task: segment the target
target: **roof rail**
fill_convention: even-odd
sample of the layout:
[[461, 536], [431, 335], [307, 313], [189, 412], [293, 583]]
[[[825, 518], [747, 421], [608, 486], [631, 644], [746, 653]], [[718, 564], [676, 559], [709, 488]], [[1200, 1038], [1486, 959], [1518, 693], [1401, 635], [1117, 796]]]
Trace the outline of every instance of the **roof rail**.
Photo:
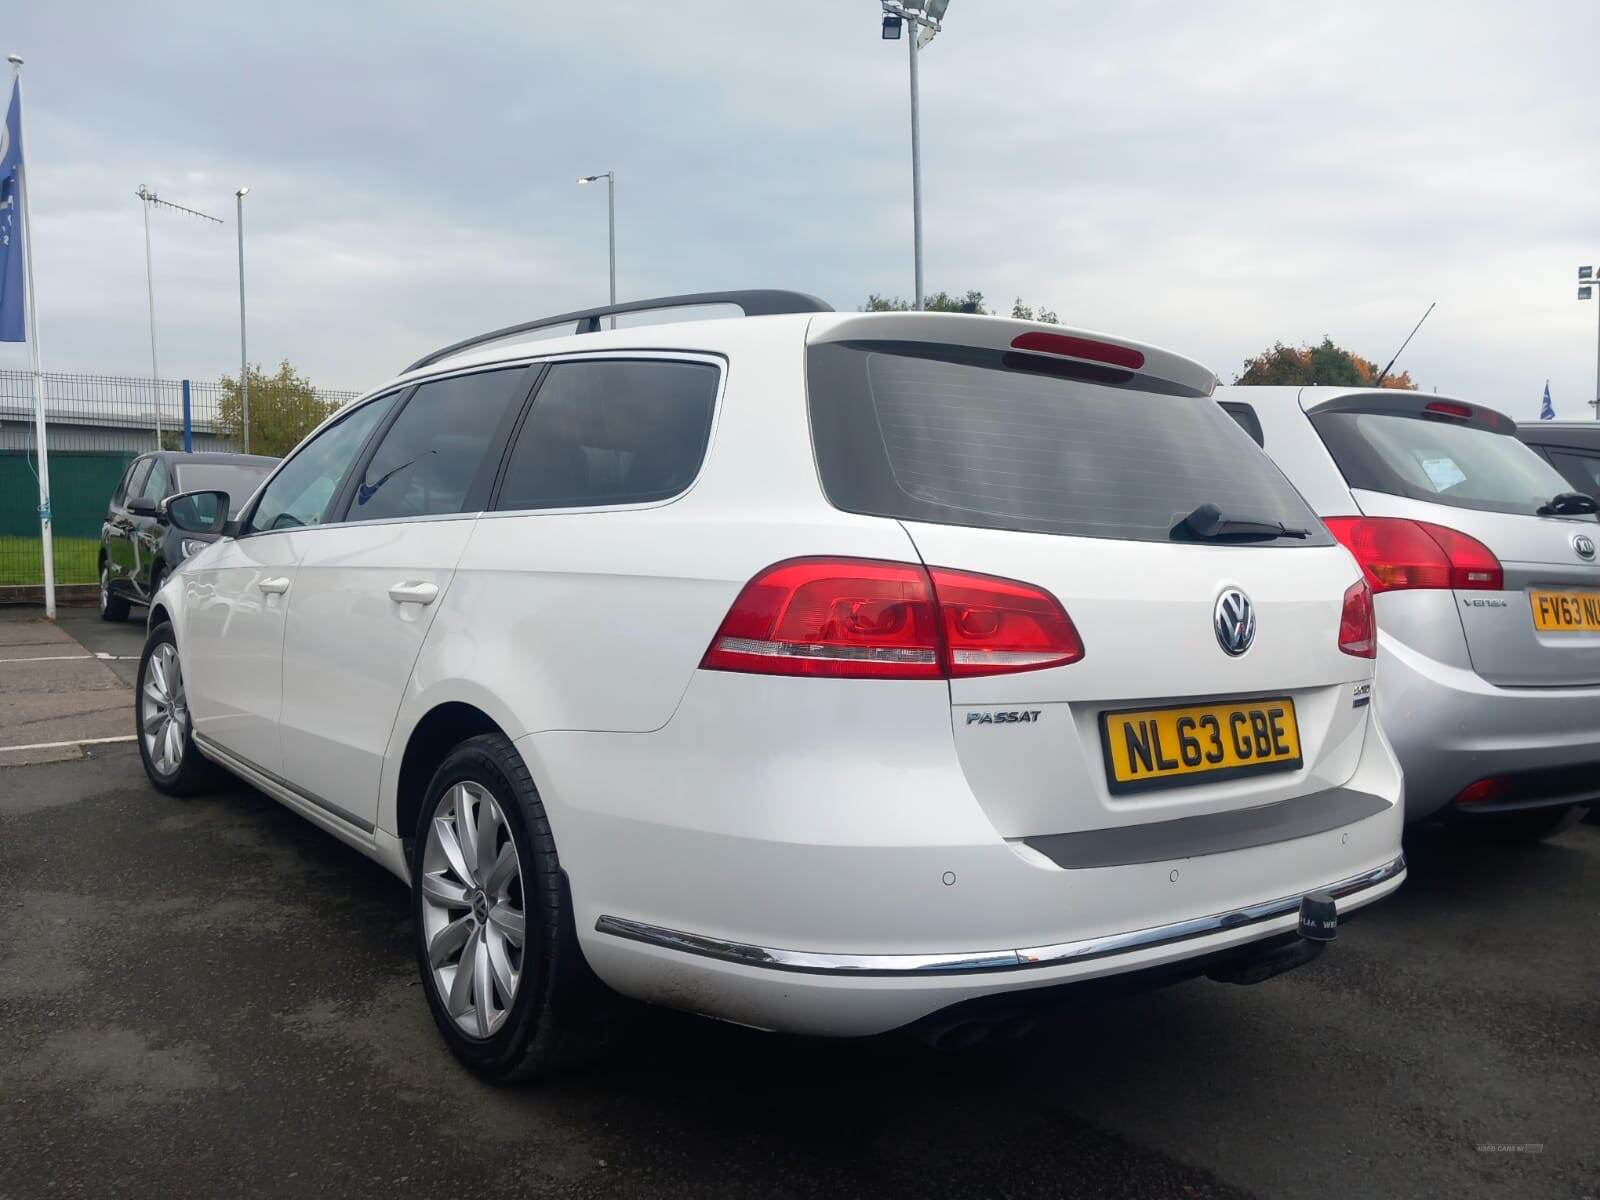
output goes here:
[[516, 324], [454, 343], [421, 358], [406, 368], [404, 373], [410, 373], [464, 350], [520, 333], [572, 323], [579, 334], [600, 331], [602, 317], [666, 309], [715, 305], [734, 305], [748, 317], [787, 314], [833, 312], [832, 307], [815, 296], [788, 290], [754, 289], [688, 294], [635, 301], [575, 311]]

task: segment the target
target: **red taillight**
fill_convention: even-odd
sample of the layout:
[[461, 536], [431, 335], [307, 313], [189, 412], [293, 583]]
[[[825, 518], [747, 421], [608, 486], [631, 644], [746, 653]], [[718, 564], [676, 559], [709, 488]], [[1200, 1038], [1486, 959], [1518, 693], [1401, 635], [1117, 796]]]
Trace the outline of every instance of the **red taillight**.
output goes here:
[[1511, 786], [1507, 779], [1500, 777], [1491, 777], [1476, 781], [1465, 788], [1456, 796], [1455, 803], [1459, 805], [1467, 805], [1492, 802], [1502, 799]]
[[1084, 647], [1075, 627], [1055, 597], [1043, 589], [1011, 580], [935, 567], [930, 572], [941, 613], [949, 676], [958, 677], [989, 675], [1046, 668], [1076, 662], [1084, 656]]
[[1133, 370], [1140, 370], [1147, 360], [1142, 352], [1134, 348], [1082, 337], [1037, 331], [1020, 334], [1010, 342], [1013, 349], [1059, 355], [1105, 363]]
[[1425, 412], [1461, 419], [1470, 419], [1473, 415], [1474, 410], [1469, 406], [1456, 403], [1441, 401], [1435, 401], [1425, 404]]
[[1496, 556], [1479, 541], [1459, 531], [1434, 524], [1399, 518], [1367, 517], [1334, 517], [1324, 520], [1331, 533], [1352, 552], [1375, 592], [1423, 589], [1502, 590], [1504, 573]]
[[1377, 657], [1377, 634], [1372, 592], [1367, 580], [1363, 579], [1351, 585], [1344, 594], [1338, 637], [1339, 650], [1350, 655], [1369, 659]]
[[941, 568], [871, 560], [808, 558], [784, 561], [762, 571], [743, 588], [717, 632], [701, 663], [704, 669], [751, 673], [859, 678], [929, 679], [997, 674], [1064, 665], [1083, 658], [1083, 646], [1072, 623], [1053, 596], [1039, 588], [1009, 580]]
[[937, 612], [927, 574], [921, 566], [866, 560], [806, 558], [774, 564], [746, 584], [726, 616], [701, 664], [708, 669], [787, 675], [930, 679], [942, 677]]

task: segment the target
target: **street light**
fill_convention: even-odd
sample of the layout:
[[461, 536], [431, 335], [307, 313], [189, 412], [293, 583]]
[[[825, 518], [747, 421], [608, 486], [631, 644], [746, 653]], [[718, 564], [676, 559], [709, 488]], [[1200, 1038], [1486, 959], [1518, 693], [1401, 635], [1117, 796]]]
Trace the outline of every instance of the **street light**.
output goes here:
[[920, 161], [920, 133], [918, 59], [919, 49], [931, 42], [940, 30], [950, 0], [881, 0], [883, 16], [882, 37], [886, 40], [899, 40], [902, 22], [910, 26], [912, 35], [907, 38], [909, 66], [912, 161], [915, 307], [919, 311], [924, 304]]
[[243, 185], [235, 191], [237, 210], [236, 224], [238, 239], [239, 299], [240, 315], [241, 369], [240, 381], [243, 437], [243, 453], [250, 454], [250, 414], [248, 392], [248, 371], [246, 345], [246, 323], [242, 210], [242, 199], [249, 191], [248, 185]]
[[[608, 185], [608, 232], [610, 305], [615, 306], [617, 302], [616, 279], [615, 206], [615, 171], [609, 172], [577, 178], [578, 185], [586, 185], [605, 178]], [[616, 319], [613, 314], [609, 320], [609, 328], [616, 329]]]
[[[1600, 278], [1597, 278], [1593, 266], [1580, 266], [1578, 270], [1578, 285], [1577, 299], [1581, 301], [1589, 299], [1596, 294], [1596, 290], [1600, 285]], [[1600, 328], [1597, 328], [1597, 351], [1596, 398], [1588, 403], [1595, 409], [1595, 418], [1600, 421]], [[1600, 309], [1599, 303], [1596, 309]], [[1599, 319], [1596, 325], [1600, 325]]]

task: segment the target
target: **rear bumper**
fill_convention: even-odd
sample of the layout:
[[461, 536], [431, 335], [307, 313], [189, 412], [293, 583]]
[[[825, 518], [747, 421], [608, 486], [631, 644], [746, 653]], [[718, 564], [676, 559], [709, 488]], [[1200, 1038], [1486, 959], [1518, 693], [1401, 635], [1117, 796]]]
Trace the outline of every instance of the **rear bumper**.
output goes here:
[[1401, 779], [1389, 745], [1374, 726], [1348, 788], [1383, 799], [1380, 811], [1301, 836], [1162, 860], [1067, 868], [1021, 840], [1002, 838], [985, 814], [955, 757], [946, 689], [909, 682], [885, 705], [882, 690], [836, 680], [791, 680], [756, 697], [754, 677], [700, 672], [669, 724], [649, 735], [559, 731], [529, 735], [516, 743], [537, 780], [572, 891], [575, 923], [585, 958], [605, 983], [628, 996], [763, 1028], [843, 1037], [886, 1032], [967, 1000], [1173, 966], [1295, 933], [1301, 896], [1334, 885], [1342, 912], [1376, 901], [1400, 885]]
[[[1405, 772], [1407, 822], [1439, 814], [1470, 784], [1482, 779], [1504, 776], [1527, 784], [1503, 805], [1471, 806], [1476, 810], [1545, 807], [1591, 799], [1600, 791], [1600, 688], [1502, 688], [1487, 683], [1473, 671], [1443, 664], [1389, 637], [1381, 637], [1376, 680], [1376, 703], [1380, 719]], [[1563, 771], [1583, 775], [1583, 768], [1592, 768], [1598, 782], [1588, 795], [1561, 782]]]
[[[754, 946], [603, 915], [596, 921], [596, 932], [667, 949], [765, 969], [809, 974], [866, 977], [920, 977], [1030, 971], [1055, 965], [1114, 960], [1131, 955], [1272, 923], [1272, 932], [1278, 932], [1283, 917], [1297, 917], [1304, 894], [1296, 894], [1234, 910], [1143, 929], [1050, 945], [977, 952], [915, 955], [823, 953]], [[1361, 906], [1395, 889], [1404, 878], [1407, 868], [1403, 854], [1373, 870], [1309, 890], [1329, 893], [1340, 903], [1341, 913]]]

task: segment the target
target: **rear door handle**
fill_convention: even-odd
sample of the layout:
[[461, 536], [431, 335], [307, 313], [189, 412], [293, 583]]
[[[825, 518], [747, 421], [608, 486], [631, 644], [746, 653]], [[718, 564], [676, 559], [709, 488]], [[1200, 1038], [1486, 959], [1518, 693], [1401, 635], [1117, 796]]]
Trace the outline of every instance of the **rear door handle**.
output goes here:
[[437, 597], [439, 589], [435, 584], [424, 582], [402, 582], [389, 587], [388, 592], [390, 599], [398, 603], [414, 603], [422, 605], [431, 604]]
[[290, 585], [290, 580], [285, 577], [258, 580], [257, 586], [261, 592], [269, 594], [281, 594], [286, 593]]

